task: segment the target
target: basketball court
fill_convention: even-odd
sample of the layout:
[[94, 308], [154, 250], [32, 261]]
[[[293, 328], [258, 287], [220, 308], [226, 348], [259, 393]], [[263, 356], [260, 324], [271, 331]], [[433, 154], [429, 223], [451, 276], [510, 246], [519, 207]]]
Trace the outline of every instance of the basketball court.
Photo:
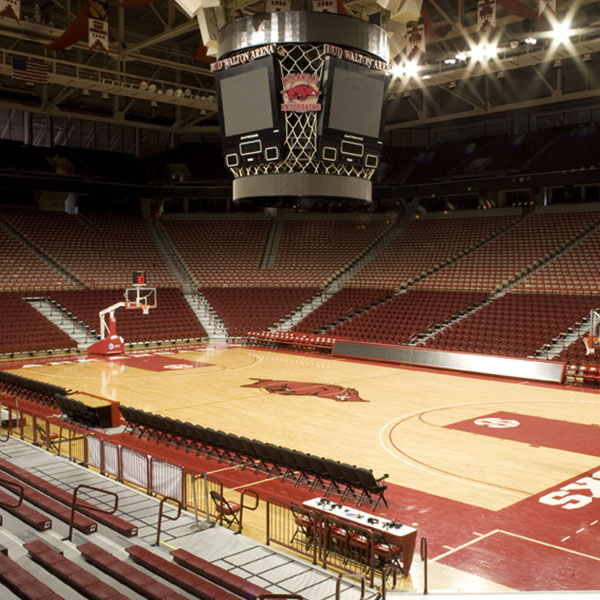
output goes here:
[[[32, 378], [117, 401], [121, 404], [372, 469], [377, 478], [388, 473], [386, 498], [390, 507], [379, 506], [378, 512], [417, 528], [418, 536], [428, 538], [431, 589], [482, 591], [600, 590], [600, 544], [598, 512], [600, 493], [600, 400], [596, 393], [570, 388], [472, 376], [330, 358], [313, 354], [295, 354], [245, 347], [183, 347], [134, 351], [123, 355], [66, 357], [6, 363], [1, 368]], [[309, 492], [275, 480], [254, 485], [264, 501], [271, 493], [310, 497]], [[229, 489], [251, 485], [242, 478], [236, 487], [236, 470], [208, 460], [212, 470], [227, 473]], [[404, 587], [419, 590], [421, 566], [417, 556]], [[261, 540], [260, 512], [247, 518], [253, 521], [246, 532]]]

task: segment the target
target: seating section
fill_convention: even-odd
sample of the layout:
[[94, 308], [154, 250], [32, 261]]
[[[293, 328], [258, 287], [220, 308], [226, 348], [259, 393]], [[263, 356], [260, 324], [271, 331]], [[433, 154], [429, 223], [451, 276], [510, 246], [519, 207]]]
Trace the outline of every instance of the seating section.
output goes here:
[[596, 123], [581, 124], [559, 130], [553, 140], [545, 146], [542, 152], [535, 156], [527, 166], [528, 172], [544, 172], [561, 171], [575, 169], [597, 168], [600, 164], [600, 131]]
[[144, 436], [162, 443], [198, 453], [221, 462], [241, 465], [243, 469], [252, 469], [256, 474], [261, 473], [269, 477], [281, 477], [282, 481], [293, 481], [297, 487], [301, 485], [309, 487], [311, 491], [317, 489], [325, 496], [332, 494], [339, 496], [341, 500], [352, 499], [357, 505], [366, 504], [376, 507], [382, 499], [387, 506], [384, 494], [387, 487], [382, 481], [387, 475], [377, 479], [370, 470], [352, 466], [298, 451], [225, 432], [120, 405], [119, 409], [131, 433], [140, 437]]
[[146, 573], [121, 560], [109, 552], [92, 543], [88, 542], [77, 547], [85, 560], [102, 571], [141, 595], [152, 600], [184, 600], [186, 597], [158, 581]]
[[[18, 478], [18, 482], [25, 488], [27, 499], [62, 520], [69, 521], [73, 493], [50, 483], [42, 478], [30, 473], [26, 470], [0, 457], [0, 468], [3, 472], [3, 477], [12, 481], [16, 481], [13, 477]], [[76, 516], [75, 527], [87, 533], [97, 531], [97, 524], [87, 517], [79, 513], [90, 515], [96, 520], [113, 530], [128, 537], [136, 536], [138, 531], [136, 526], [113, 514], [102, 513], [92, 509], [93, 505], [79, 498], [77, 502], [79, 509]]]
[[284, 288], [263, 288], [248, 287], [244, 288], [202, 288], [202, 292], [208, 301], [226, 325], [230, 337], [241, 337], [249, 331], [267, 329], [289, 314], [319, 292], [319, 288], [304, 288], [300, 287]]
[[[144, 315], [141, 310], [130, 310], [120, 309], [116, 312], [117, 332], [128, 342], [204, 338], [207, 334], [180, 291], [176, 289], [157, 289], [157, 308], [150, 310], [148, 315]], [[99, 333], [99, 311], [125, 299], [122, 290], [85, 290], [76, 291], [52, 292], [51, 297], [60, 307], [69, 312]]]
[[69, 585], [82, 595], [93, 600], [128, 600], [128, 597], [122, 594], [92, 573], [71, 560], [67, 559], [64, 555], [41, 540], [37, 540], [23, 544], [28, 552], [29, 556], [49, 572]]
[[[25, 483], [21, 478], [17, 479], [8, 475], [4, 467], [7, 461], [2, 458], [3, 463], [0, 467], [3, 472], [0, 481], [0, 485], [12, 490], [15, 484], [20, 484], [23, 488], [26, 501], [36, 506], [47, 513], [66, 523], [70, 522], [71, 509], [67, 506], [56, 501]], [[97, 531], [97, 524], [87, 517], [80, 514], [76, 514], [74, 520], [74, 527], [85, 534]], [[13, 486], [8, 486], [6, 482], [12, 483]]]
[[406, 343], [414, 339], [420, 333], [428, 330], [458, 314], [482, 302], [486, 298], [484, 293], [469, 291], [456, 291], [444, 292], [432, 290], [415, 290], [411, 289], [373, 308], [335, 326], [327, 332], [338, 339], [340, 338], [388, 344]]
[[62, 596], [56, 593], [48, 586], [40, 581], [30, 573], [27, 569], [11, 559], [6, 555], [0, 552], [0, 582], [20, 598], [27, 600], [63, 600]]
[[236, 220], [162, 221], [163, 226], [172, 244], [197, 286], [201, 288], [208, 286], [230, 286], [257, 285], [257, 274], [271, 225], [270, 219], [265, 218], [260, 220]]
[[516, 222], [519, 217], [513, 216], [419, 220], [412, 220], [394, 239], [390, 244], [348, 282], [347, 287], [365, 287], [391, 289], [411, 283], [461, 256], [468, 250], [484, 242]]
[[[6, 493], [0, 491], [0, 507], [9, 512], [31, 527], [39, 531], [49, 530], [52, 526], [51, 519], [32, 508], [21, 503], [17, 503], [13, 497]], [[20, 488], [14, 486], [5, 486], [12, 491], [15, 492]], [[0, 475], [0, 483], [2, 480], [2, 475]]]
[[0, 313], [0, 353], [6, 354], [17, 352], [41, 351], [51, 349], [68, 349], [77, 347], [77, 342], [71, 338], [54, 324], [49, 321], [23, 298], [21, 293], [15, 292], [0, 293], [0, 305], [2, 309]]
[[294, 331], [305, 332], [318, 332], [325, 326], [332, 325], [340, 319], [352, 315], [360, 310], [367, 309], [386, 298], [386, 296], [391, 295], [391, 290], [375, 288], [363, 288], [347, 287], [337, 292], [332, 296], [322, 305], [308, 315], [294, 327]]
[[532, 213], [517, 225], [463, 258], [440, 270], [418, 283], [417, 287], [444, 289], [477, 289], [490, 292], [499, 286], [510, 283], [552, 257], [564, 245], [573, 241], [596, 223], [600, 217], [600, 213], [583, 212], [579, 213], [545, 213], [540, 214]]
[[0, 291], [21, 291], [41, 289], [47, 290], [58, 289], [71, 289], [77, 287], [49, 264], [19, 242], [7, 232], [0, 227]]
[[142, 217], [137, 215], [97, 215], [75, 216], [66, 213], [2, 209], [0, 215], [41, 250], [73, 275], [85, 286], [92, 289], [124, 288], [131, 284], [131, 272], [142, 270], [146, 272], [149, 284], [156, 287], [177, 287], [178, 284], [160, 253]]
[[272, 224], [271, 220], [235, 220], [163, 221], [164, 227], [180, 257], [200, 289], [208, 287], [299, 287], [322, 286], [332, 276], [349, 264], [368, 248], [392, 225], [392, 221], [380, 220], [289, 220], [283, 219], [274, 266], [270, 268], [260, 268]]
[[600, 295], [600, 260], [598, 256], [598, 249], [600, 245], [600, 227], [597, 227], [593, 232], [570, 250], [558, 256], [547, 265], [533, 273], [515, 286], [514, 291], [542, 293], [553, 293], [557, 290], [567, 293], [590, 295]]
[[217, 566], [206, 560], [184, 549], [177, 549], [171, 551], [175, 563], [179, 564], [211, 581], [224, 587], [236, 594], [248, 600], [256, 600], [259, 596], [269, 593], [268, 590], [254, 584], [250, 583], [243, 578]]
[[456, 350], [479, 353], [524, 357], [533, 355], [535, 351], [566, 330], [585, 316], [598, 304], [598, 296], [508, 293], [468, 317], [454, 324], [426, 342], [426, 347], [444, 350]]

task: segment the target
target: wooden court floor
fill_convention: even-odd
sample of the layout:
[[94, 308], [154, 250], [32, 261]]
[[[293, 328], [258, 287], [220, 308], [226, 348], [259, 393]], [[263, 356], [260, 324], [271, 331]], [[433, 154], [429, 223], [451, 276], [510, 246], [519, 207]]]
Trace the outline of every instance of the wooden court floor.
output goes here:
[[[241, 347], [194, 347], [133, 352], [116, 359], [73, 357], [17, 364], [14, 373], [115, 400], [123, 404], [373, 469], [376, 477], [387, 473], [389, 514], [417, 528], [429, 540], [432, 582], [438, 576], [438, 589], [469, 591], [533, 590], [600, 590], [600, 395], [591, 391], [531, 383], [521, 380], [502, 380]], [[419, 573], [419, 561], [415, 559], [412, 577]], [[565, 568], [557, 572], [557, 561]]]

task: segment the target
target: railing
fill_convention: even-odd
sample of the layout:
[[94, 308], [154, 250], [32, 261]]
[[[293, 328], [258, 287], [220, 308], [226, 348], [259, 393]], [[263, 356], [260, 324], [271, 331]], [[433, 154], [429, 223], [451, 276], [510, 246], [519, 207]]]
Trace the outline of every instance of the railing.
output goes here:
[[[260, 500], [258, 493], [253, 490], [249, 489], [244, 489], [241, 495], [240, 502], [239, 525], [239, 529], [237, 533], [241, 534], [243, 526], [243, 521], [244, 509], [254, 511], [258, 508]], [[245, 505], [244, 500], [247, 495], [253, 497], [255, 501], [254, 505]]]
[[[296, 521], [296, 518], [289, 504], [270, 498], [267, 502], [266, 537], [266, 545], [274, 544], [293, 551], [310, 559], [313, 564], [317, 564], [317, 554], [318, 546], [313, 536], [303, 533]], [[301, 509], [302, 513], [307, 515], [318, 528], [319, 516], [315, 513]]]
[[[341, 584], [344, 577], [348, 577], [351, 576], [347, 573], [339, 573], [336, 581], [335, 600], [341, 600]], [[361, 594], [359, 600], [364, 600], [365, 596], [366, 587], [365, 580], [364, 576], [360, 575], [361, 590]]]
[[84, 510], [108, 514], [114, 514], [118, 508], [118, 496], [116, 493], [84, 484], [80, 484], [74, 489], [71, 507], [71, 511], [69, 523], [69, 532], [65, 540], [71, 541], [74, 523], [76, 508], [82, 505], [77, 505], [77, 495], [80, 489], [85, 488], [93, 491], [110, 495], [115, 499], [114, 507], [110, 510], [105, 509], [91, 505], [86, 505]]
[[[159, 546], [160, 542], [160, 536], [163, 516], [169, 520], [176, 521], [181, 515], [182, 506], [180, 501], [176, 499], [165, 497], [163, 497], [160, 502], [159, 509], [159, 514], [157, 526], [157, 534], [156, 539], [155, 546]], [[170, 515], [164, 514], [163, 508], [165, 501], [172, 501], [176, 503], [177, 507], [177, 513], [174, 517]]]
[[428, 594], [428, 553], [427, 540], [424, 536], [420, 542], [420, 549], [421, 559], [423, 563], [423, 580], [424, 582], [423, 587], [423, 594]]
[[6, 503], [4, 502], [0, 502], [0, 506], [6, 508], [18, 508], [22, 504], [24, 497], [24, 487], [20, 483], [11, 481], [0, 477], [0, 481], [2, 481], [2, 485], [6, 487], [13, 487], [17, 489], [19, 496], [18, 500], [13, 504]]

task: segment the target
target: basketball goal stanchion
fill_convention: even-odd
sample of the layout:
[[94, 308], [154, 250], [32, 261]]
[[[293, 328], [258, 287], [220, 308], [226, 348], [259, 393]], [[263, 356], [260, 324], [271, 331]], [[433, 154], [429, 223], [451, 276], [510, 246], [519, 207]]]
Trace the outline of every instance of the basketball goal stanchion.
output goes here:
[[156, 288], [145, 286], [146, 278], [144, 272], [135, 272], [133, 276], [133, 287], [127, 288], [124, 294], [124, 301], [118, 302], [104, 309], [99, 312], [101, 339], [88, 347], [88, 354], [113, 355], [124, 353], [124, 339], [117, 334], [115, 311], [122, 307], [128, 310], [142, 310], [144, 315], [148, 315], [151, 308], [156, 308], [157, 304]]
[[583, 336], [586, 352], [586, 356], [595, 354], [595, 349], [600, 346], [600, 309], [591, 309], [589, 316], [589, 331]]
[[423, 563], [423, 594], [426, 595], [428, 594], [428, 558], [427, 539], [423, 536], [420, 541], [420, 550], [421, 560]]

